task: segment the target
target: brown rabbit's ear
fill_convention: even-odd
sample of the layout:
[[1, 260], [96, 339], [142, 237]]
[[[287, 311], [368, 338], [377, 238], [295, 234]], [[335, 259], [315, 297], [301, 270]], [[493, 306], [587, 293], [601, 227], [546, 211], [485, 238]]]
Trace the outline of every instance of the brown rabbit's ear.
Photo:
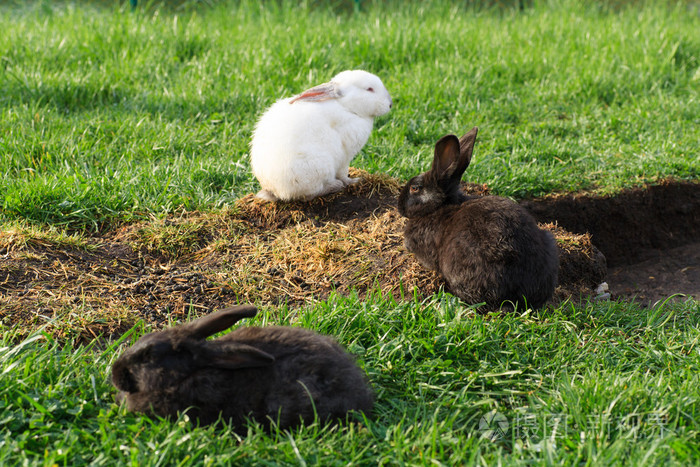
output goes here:
[[460, 147], [458, 138], [454, 135], [446, 135], [436, 143], [433, 163], [431, 171], [436, 175], [439, 180], [452, 178], [459, 163], [460, 153]]
[[323, 101], [337, 98], [341, 96], [340, 92], [338, 90], [337, 86], [331, 83], [324, 83], [307, 90], [290, 100], [290, 104], [300, 100], [309, 101]]
[[470, 164], [478, 130], [478, 127], [474, 127], [459, 139], [460, 151], [460, 162], [457, 168], [456, 173], [462, 174]]
[[257, 312], [256, 307], [249, 305], [241, 305], [224, 309], [198, 319], [184, 326], [190, 336], [196, 339], [203, 339], [229, 328], [241, 319], [255, 316]]
[[237, 369], [263, 367], [271, 365], [275, 360], [274, 356], [252, 346], [234, 342], [219, 342], [215, 341], [207, 343], [207, 361], [203, 362], [207, 367], [233, 370]]

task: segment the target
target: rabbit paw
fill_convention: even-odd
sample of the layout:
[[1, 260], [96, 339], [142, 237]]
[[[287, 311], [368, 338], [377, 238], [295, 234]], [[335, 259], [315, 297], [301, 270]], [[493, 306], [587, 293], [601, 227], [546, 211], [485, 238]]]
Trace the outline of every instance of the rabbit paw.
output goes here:
[[338, 179], [335, 179], [330, 181], [325, 182], [321, 190], [315, 194], [307, 195], [303, 200], [309, 201], [317, 197], [323, 196], [341, 191], [345, 186], [344, 182]]
[[256, 195], [256, 197], [264, 201], [272, 202], [277, 201], [279, 199], [275, 194], [268, 190], [264, 189], [259, 191]]
[[360, 180], [360, 178], [341, 177], [340, 180], [343, 184], [345, 186], [347, 186], [358, 183]]

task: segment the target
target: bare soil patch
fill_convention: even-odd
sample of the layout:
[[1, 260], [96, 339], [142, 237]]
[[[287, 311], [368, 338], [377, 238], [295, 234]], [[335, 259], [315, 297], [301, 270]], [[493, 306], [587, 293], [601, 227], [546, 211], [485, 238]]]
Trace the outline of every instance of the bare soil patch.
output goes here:
[[686, 297], [692, 297], [700, 302], [700, 243], [693, 243], [673, 248], [648, 251], [646, 255], [649, 259], [630, 265], [620, 265], [609, 268], [607, 282], [618, 297], [633, 299], [646, 303], [653, 303], [664, 300], [675, 294], [681, 294], [673, 299], [682, 299]]
[[[235, 302], [297, 307], [311, 300], [327, 298], [331, 293], [384, 294], [407, 300], [435, 293], [444, 283], [434, 272], [423, 270], [403, 247], [403, 219], [395, 209], [399, 181], [390, 178], [362, 172], [363, 181], [345, 191], [306, 203], [262, 203], [251, 195], [238, 200], [234, 206], [217, 213], [186, 212], [160, 219], [134, 223], [78, 241], [37, 233], [25, 226], [0, 233], [0, 322], [4, 328], [21, 329], [20, 335], [41, 327], [58, 337], [75, 336], [88, 339], [101, 335], [119, 334], [141, 319], [160, 326], [189, 313], [203, 314]], [[608, 278], [614, 297], [636, 295], [632, 284], [643, 283], [629, 273], [619, 258], [630, 258], [628, 251], [638, 251], [623, 241], [610, 242], [601, 232], [625, 233], [599, 220], [607, 217], [609, 224], [625, 217], [616, 212], [607, 215], [606, 205], [620, 206], [616, 197], [604, 202], [594, 197], [555, 197], [525, 202], [545, 228], [552, 230], [558, 241], [561, 263], [560, 276], [554, 302], [594, 295], [596, 286]], [[693, 231], [683, 214], [698, 222], [698, 184], [685, 184], [683, 189], [661, 200], [682, 199], [681, 205], [670, 208], [684, 225], [671, 229], [665, 221], [662, 239], [692, 238]], [[688, 294], [697, 288], [697, 254], [686, 263], [669, 263], [669, 268], [680, 268], [689, 278]], [[669, 291], [662, 283], [667, 278], [677, 283], [677, 276], [656, 274], [654, 284], [644, 289], [645, 293]], [[471, 194], [488, 196], [487, 186], [464, 185]], [[581, 218], [591, 221], [592, 229], [572, 222]], [[642, 190], [628, 199], [645, 198], [647, 191]], [[605, 258], [610, 253], [613, 269], [608, 271]], [[683, 184], [665, 184], [667, 191]], [[638, 210], [628, 209], [630, 220]]]
[[589, 232], [592, 241], [605, 255], [609, 269], [607, 279], [614, 298], [634, 299], [646, 304], [663, 300], [674, 294], [680, 294], [700, 300], [700, 182], [665, 180], [658, 184], [625, 190], [614, 196], [595, 196], [584, 194], [555, 195], [522, 203], [541, 222], [557, 221], [558, 225], [574, 233]]

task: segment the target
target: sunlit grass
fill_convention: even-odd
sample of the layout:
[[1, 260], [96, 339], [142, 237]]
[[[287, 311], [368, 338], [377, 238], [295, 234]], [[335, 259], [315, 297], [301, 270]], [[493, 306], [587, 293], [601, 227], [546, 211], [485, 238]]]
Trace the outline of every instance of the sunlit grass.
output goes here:
[[275, 100], [324, 81], [345, 68], [364, 68], [381, 76], [395, 99], [394, 110], [376, 121], [374, 134], [353, 165], [405, 179], [427, 167], [434, 142], [446, 132], [460, 133], [477, 124], [481, 129], [474, 162], [467, 175], [471, 181], [490, 184], [494, 192], [519, 198], [557, 191], [594, 190], [608, 192], [666, 177], [698, 178], [700, 39], [697, 33], [700, 18], [687, 6], [630, 6], [614, 12], [569, 2], [525, 9], [469, 9], [438, 2], [368, 5], [356, 14], [283, 2], [280, 6], [226, 2], [191, 10], [107, 8], [61, 4], [0, 9], [0, 24], [5, 32], [0, 40], [0, 152], [1, 216], [72, 226], [95, 228], [150, 213], [170, 212], [176, 209], [216, 209], [257, 188], [246, 157], [254, 120]]
[[[607, 192], [668, 177], [698, 179], [700, 128], [700, 17], [690, 4], [634, 3], [616, 8], [570, 1], [538, 2], [528, 8], [468, 8], [445, 2], [364, 2], [360, 12], [340, 2], [202, 2], [195, 8], [163, 8], [153, 3], [133, 9], [124, 3], [5, 2], [0, 9], [0, 248], [18, 244], [17, 239], [82, 248], [84, 235], [141, 217], [161, 217], [179, 210], [216, 211], [257, 188], [246, 157], [254, 121], [273, 101], [324, 81], [343, 69], [363, 68], [380, 75], [395, 99], [393, 111], [377, 120], [369, 142], [352, 165], [404, 179], [428, 167], [434, 142], [445, 133], [460, 133], [477, 124], [481, 130], [468, 180], [487, 184], [497, 193], [518, 198], [560, 191], [589, 190]], [[115, 342], [97, 337], [87, 345], [41, 333], [25, 339], [4, 326], [0, 342], [0, 465], [212, 465], [417, 465], [573, 464], [690, 465], [699, 463], [700, 309], [696, 301], [662, 303], [648, 309], [626, 302], [569, 303], [537, 312], [482, 316], [443, 293], [424, 301], [391, 299], [379, 293], [366, 299], [337, 296], [296, 309], [266, 308], [247, 324], [304, 326], [334, 336], [356, 356], [372, 382], [377, 400], [372, 419], [361, 425], [324, 428], [314, 425], [287, 432], [266, 433], [253, 424], [241, 439], [229, 429], [193, 428], [184, 416], [175, 422], [148, 419], [115, 406], [108, 371], [119, 352], [148, 330], [141, 322]], [[164, 223], [140, 234], [150, 249], [166, 255], [198, 245], [197, 224], [174, 226]], [[100, 319], [75, 305], [65, 323]], [[498, 413], [508, 425], [487, 424]]]
[[[151, 420], [116, 407], [108, 370], [120, 351], [147, 330], [140, 326], [110, 345], [66, 346], [41, 333], [16, 345], [10, 334], [3, 337], [0, 350], [3, 372], [0, 381], [0, 460], [7, 465], [30, 463], [156, 464], [227, 462], [250, 464], [426, 464], [434, 461], [446, 465], [535, 461], [569, 465], [578, 463], [693, 464], [700, 458], [697, 441], [700, 431], [698, 408], [700, 311], [696, 302], [647, 309], [623, 303], [568, 305], [536, 314], [479, 316], [450, 297], [440, 295], [428, 301], [401, 303], [378, 295], [368, 301], [339, 297], [298, 310], [268, 309], [245, 325], [279, 323], [302, 326], [333, 335], [358, 357], [376, 392], [376, 406], [372, 419], [361, 425], [324, 428], [314, 425], [287, 432], [266, 433], [253, 424], [241, 440], [228, 429], [194, 428], [183, 417], [177, 422]], [[495, 427], [483, 425], [497, 412], [509, 423], [501, 434], [486, 431]]]

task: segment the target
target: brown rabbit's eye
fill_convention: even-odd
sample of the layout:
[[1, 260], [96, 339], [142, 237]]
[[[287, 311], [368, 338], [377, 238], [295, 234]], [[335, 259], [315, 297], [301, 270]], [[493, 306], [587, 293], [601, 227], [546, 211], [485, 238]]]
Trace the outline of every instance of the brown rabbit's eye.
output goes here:
[[411, 194], [415, 194], [419, 192], [420, 190], [420, 186], [418, 185], [411, 185], [409, 190]]
[[368, 89], [367, 87], [367, 91], [371, 92], [375, 92], [374, 91], [373, 87], [369, 87]]

